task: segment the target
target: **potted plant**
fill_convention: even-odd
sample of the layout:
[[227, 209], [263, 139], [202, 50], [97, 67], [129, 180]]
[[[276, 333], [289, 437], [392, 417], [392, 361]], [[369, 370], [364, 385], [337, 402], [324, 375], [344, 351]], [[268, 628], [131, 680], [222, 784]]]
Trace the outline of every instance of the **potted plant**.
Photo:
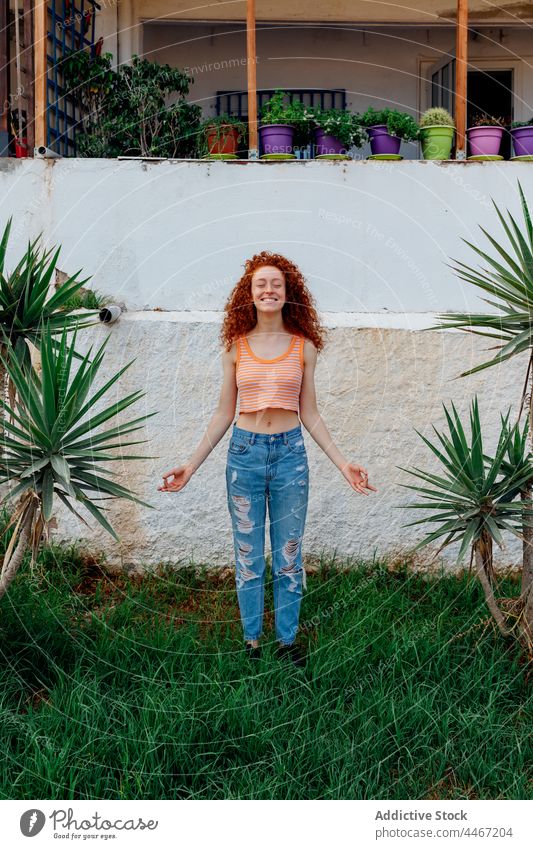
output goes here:
[[198, 151], [200, 156], [219, 155], [236, 155], [241, 141], [245, 136], [247, 131], [246, 124], [239, 118], [225, 114], [211, 117], [202, 122], [198, 136]]
[[348, 111], [334, 108], [325, 110], [320, 107], [313, 107], [315, 143], [315, 155], [319, 156], [338, 155], [346, 154], [352, 146], [361, 147], [368, 141], [368, 136], [364, 128], [360, 126], [360, 116]]
[[400, 149], [401, 140], [407, 141], [416, 140], [419, 136], [419, 129], [417, 123], [409, 114], [388, 108], [377, 110], [370, 106], [365, 113], [360, 116], [360, 124], [367, 129], [370, 140], [372, 155], [392, 154], [397, 155]]
[[498, 156], [504, 129], [503, 119], [481, 113], [475, 117], [472, 125], [466, 129], [467, 136], [470, 147], [470, 156]]
[[422, 149], [422, 158], [428, 160], [443, 160], [450, 159], [455, 127], [453, 118], [447, 110], [441, 107], [433, 107], [428, 109], [422, 114], [419, 124], [419, 133]]
[[313, 110], [298, 100], [288, 104], [283, 103], [287, 93], [282, 90], [276, 90], [274, 94], [261, 108], [259, 133], [261, 146], [265, 155], [293, 155], [293, 144], [295, 131], [298, 135], [301, 143], [308, 137], [310, 123], [313, 118]]
[[516, 121], [511, 123], [510, 133], [512, 137], [515, 156], [533, 156], [533, 117], [528, 121]]

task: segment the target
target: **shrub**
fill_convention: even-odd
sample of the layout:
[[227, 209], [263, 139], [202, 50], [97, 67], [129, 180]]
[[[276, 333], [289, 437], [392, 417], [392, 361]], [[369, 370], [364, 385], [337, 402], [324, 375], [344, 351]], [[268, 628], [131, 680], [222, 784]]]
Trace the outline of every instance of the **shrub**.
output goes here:
[[368, 135], [364, 129], [360, 124], [360, 116], [347, 110], [333, 109], [324, 110], [319, 107], [313, 107], [314, 119], [315, 125], [319, 127], [327, 134], [335, 137], [347, 148], [352, 146], [361, 147], [368, 141]]
[[367, 127], [382, 124], [386, 124], [388, 133], [406, 141], [416, 140], [419, 136], [419, 128], [413, 117], [406, 113], [387, 108], [380, 110], [376, 110], [370, 106], [359, 118], [360, 126]]
[[[66, 57], [62, 63], [66, 89], [74, 99], [80, 111], [81, 118], [76, 140], [78, 155], [89, 157], [115, 157], [121, 155], [175, 157], [184, 158], [194, 156], [201, 115], [201, 107], [185, 100], [192, 78], [178, 69], [145, 60], [134, 54], [131, 65], [122, 65], [116, 71], [111, 68], [112, 54], [91, 58], [84, 50]], [[167, 97], [177, 94], [175, 102], [167, 106]]]

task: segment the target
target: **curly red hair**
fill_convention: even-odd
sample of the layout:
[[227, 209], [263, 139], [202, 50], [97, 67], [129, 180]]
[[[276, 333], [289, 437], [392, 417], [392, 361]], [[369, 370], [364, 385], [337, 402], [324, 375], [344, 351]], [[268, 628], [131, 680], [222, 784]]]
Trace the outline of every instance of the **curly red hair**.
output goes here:
[[268, 265], [278, 268], [285, 275], [286, 301], [282, 309], [283, 322], [288, 331], [296, 335], [301, 335], [312, 341], [318, 351], [323, 349], [326, 330], [319, 321], [314, 299], [299, 268], [292, 262], [280, 254], [262, 251], [245, 262], [245, 271], [230, 294], [224, 307], [225, 314], [220, 334], [221, 342], [227, 351], [238, 337], [246, 335], [257, 323], [256, 309], [251, 297], [251, 282], [253, 273], [260, 267]]

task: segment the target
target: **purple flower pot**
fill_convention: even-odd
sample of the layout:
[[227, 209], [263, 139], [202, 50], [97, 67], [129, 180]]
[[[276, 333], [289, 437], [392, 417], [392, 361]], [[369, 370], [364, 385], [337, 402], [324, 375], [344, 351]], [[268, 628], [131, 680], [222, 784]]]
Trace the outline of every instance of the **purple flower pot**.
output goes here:
[[346, 154], [347, 150], [341, 142], [336, 137], [327, 134], [320, 128], [315, 128], [315, 137], [316, 155], [341, 154]]
[[503, 127], [495, 126], [480, 126], [476, 127], [469, 127], [466, 131], [470, 147], [470, 155], [476, 156], [497, 155], [499, 154], [500, 147], [504, 129]]
[[398, 154], [400, 149], [401, 139], [398, 137], [390, 135], [387, 130], [387, 125], [384, 124], [380, 125], [375, 125], [366, 129], [370, 140], [372, 155], [387, 154]]
[[271, 125], [265, 125], [259, 128], [259, 134], [263, 154], [289, 154], [293, 153], [293, 143], [294, 127], [287, 124], [273, 124]]
[[512, 137], [515, 156], [528, 156], [533, 155], [533, 125], [511, 128], [510, 132]]

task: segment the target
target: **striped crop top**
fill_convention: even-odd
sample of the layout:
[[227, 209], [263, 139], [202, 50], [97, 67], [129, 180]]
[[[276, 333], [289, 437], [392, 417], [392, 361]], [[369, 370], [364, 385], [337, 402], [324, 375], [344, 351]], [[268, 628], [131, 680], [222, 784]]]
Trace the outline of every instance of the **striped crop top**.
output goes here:
[[236, 380], [240, 401], [239, 412], [251, 412], [270, 407], [274, 407], [298, 411], [300, 394], [304, 365], [304, 337], [292, 335], [288, 349], [285, 353], [273, 359], [263, 359], [253, 353], [245, 336], [237, 338]]

